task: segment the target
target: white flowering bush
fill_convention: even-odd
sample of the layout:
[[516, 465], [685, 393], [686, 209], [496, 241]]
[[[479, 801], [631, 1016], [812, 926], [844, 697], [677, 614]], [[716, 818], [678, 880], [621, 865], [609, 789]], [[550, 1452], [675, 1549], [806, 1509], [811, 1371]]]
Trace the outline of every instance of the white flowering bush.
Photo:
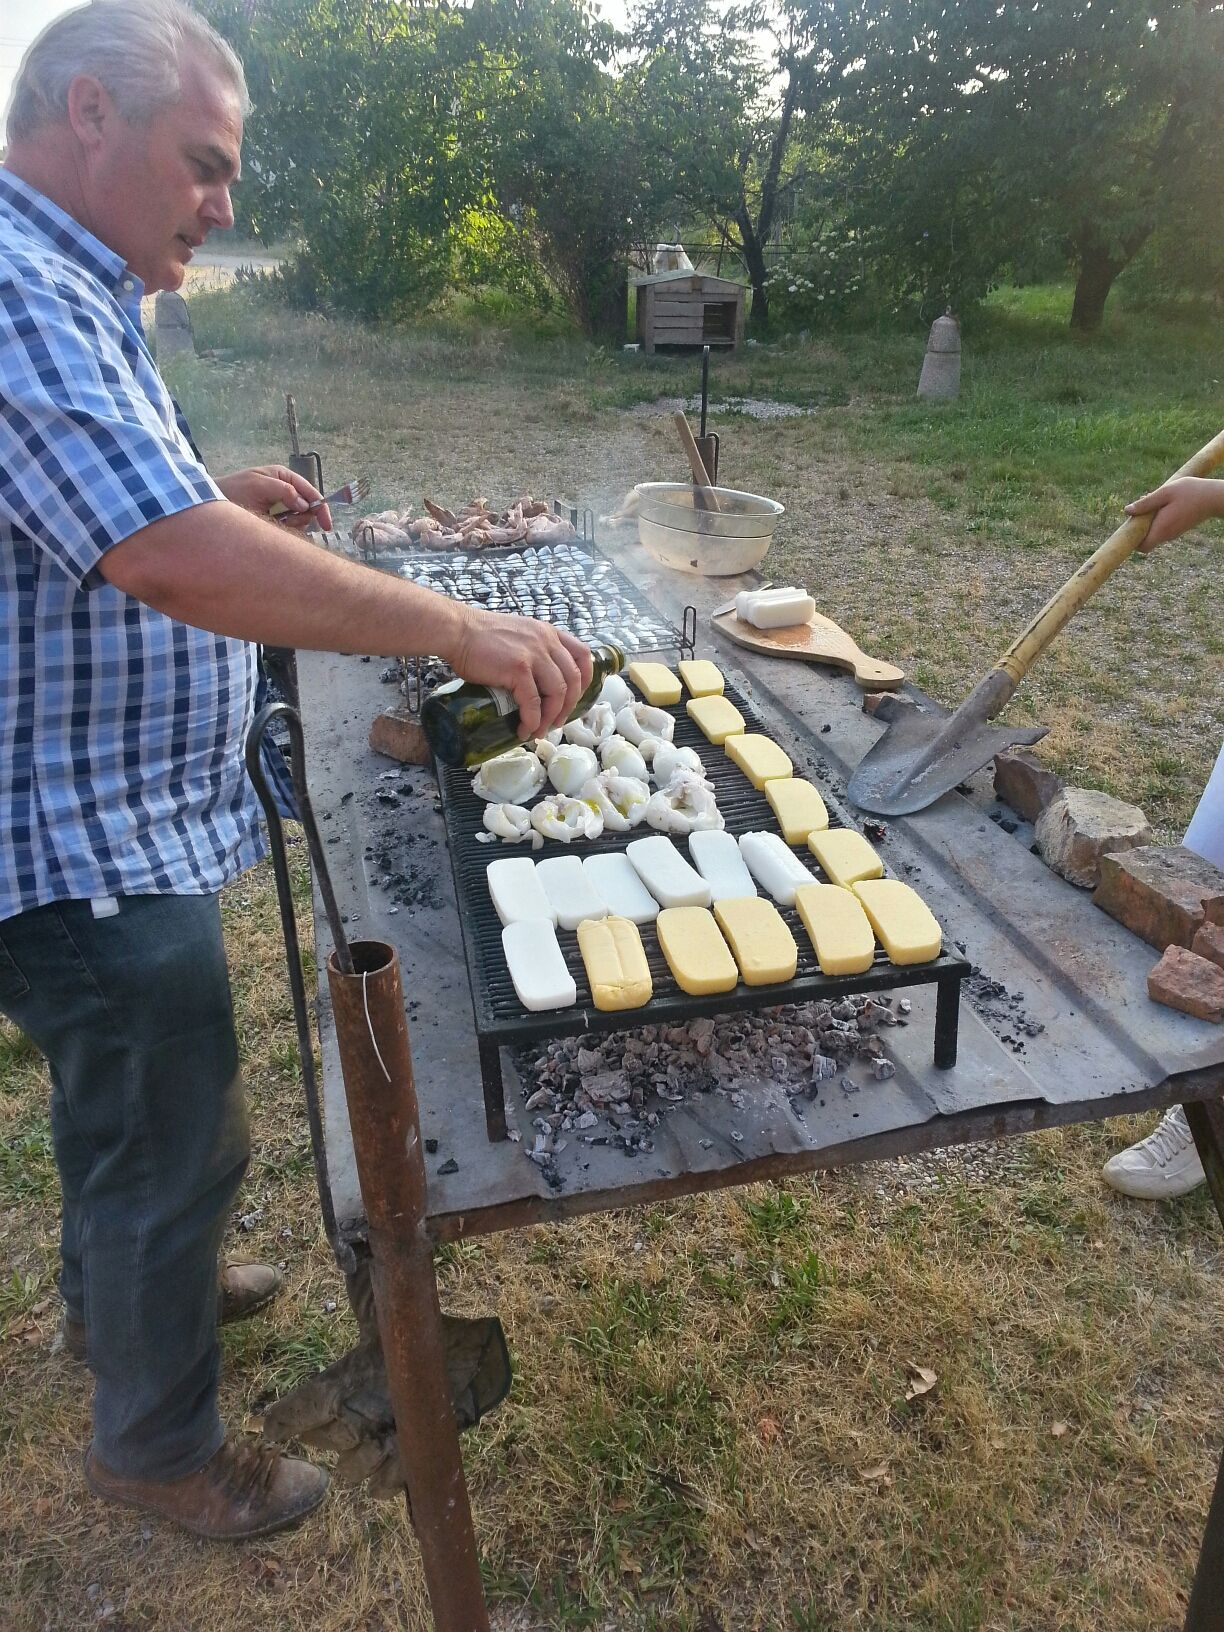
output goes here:
[[815, 229], [798, 226], [772, 270], [768, 282], [771, 323], [784, 330], [808, 327], [829, 327], [879, 314], [881, 303], [890, 312], [895, 302], [885, 298], [871, 273], [871, 257], [865, 235], [839, 222], [825, 222]]

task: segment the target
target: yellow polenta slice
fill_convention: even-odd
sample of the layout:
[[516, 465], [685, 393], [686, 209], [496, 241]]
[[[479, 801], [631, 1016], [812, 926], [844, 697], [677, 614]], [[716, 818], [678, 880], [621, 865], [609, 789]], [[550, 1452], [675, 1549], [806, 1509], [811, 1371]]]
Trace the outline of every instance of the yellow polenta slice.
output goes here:
[[756, 895], [718, 901], [714, 907], [714, 917], [730, 945], [745, 985], [756, 986], [788, 980], [794, 977], [797, 965], [797, 947], [794, 937], [772, 902]]
[[802, 778], [787, 777], [769, 779], [764, 785], [765, 795], [776, 816], [787, 844], [804, 843], [813, 831], [826, 829], [828, 825], [828, 814], [822, 798], [813, 784]]
[[682, 660], [678, 665], [679, 674], [691, 696], [720, 695], [724, 692], [724, 676], [714, 663], [708, 660]]
[[759, 733], [740, 733], [727, 738], [724, 745], [726, 755], [746, 774], [755, 789], [761, 789], [769, 779], [792, 776], [793, 765], [785, 751], [771, 739]]
[[642, 694], [647, 703], [656, 706], [663, 706], [679, 703], [682, 691], [680, 679], [665, 665], [657, 662], [640, 661], [629, 664], [627, 672], [628, 679]]
[[881, 877], [883, 871], [883, 864], [880, 857], [863, 835], [851, 829], [830, 829], [809, 834], [807, 844], [830, 882], [847, 888], [857, 881]]
[[745, 731], [745, 722], [738, 709], [726, 698], [720, 695], [692, 697], [686, 704], [687, 713], [710, 742], [717, 744], [723, 744], [727, 737]]
[[588, 919], [579, 923], [577, 931], [578, 944], [590, 985], [595, 1008], [604, 1011], [616, 1011], [640, 1007], [652, 997], [652, 981], [638, 928], [632, 921], [622, 917], [609, 917], [601, 920]]
[[702, 907], [683, 906], [663, 909], [656, 920], [656, 930], [662, 951], [675, 980], [682, 990], [692, 995], [728, 992], [734, 988], [738, 980], [737, 965], [710, 910]]
[[815, 883], [799, 887], [796, 892], [796, 908], [812, 943], [822, 972], [828, 976], [857, 974], [865, 971], [873, 964], [875, 937], [864, 907], [850, 889], [831, 884]]
[[900, 881], [880, 878], [860, 881], [852, 886], [854, 894], [859, 898], [878, 938], [893, 964], [906, 965], [928, 961], [939, 955], [943, 938], [940, 926], [927, 906], [910, 886]]

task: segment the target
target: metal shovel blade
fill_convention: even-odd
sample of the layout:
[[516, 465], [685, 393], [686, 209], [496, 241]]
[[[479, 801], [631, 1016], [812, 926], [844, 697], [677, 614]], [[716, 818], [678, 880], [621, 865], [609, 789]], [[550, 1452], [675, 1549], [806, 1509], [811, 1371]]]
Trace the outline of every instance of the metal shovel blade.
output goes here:
[[925, 808], [1010, 747], [1032, 745], [1046, 734], [1048, 727], [994, 726], [983, 720], [980, 708], [971, 708], [973, 695], [951, 716], [910, 706], [897, 710], [884, 733], [855, 769], [848, 784], [849, 798], [859, 809], [891, 817], [901, 816]]

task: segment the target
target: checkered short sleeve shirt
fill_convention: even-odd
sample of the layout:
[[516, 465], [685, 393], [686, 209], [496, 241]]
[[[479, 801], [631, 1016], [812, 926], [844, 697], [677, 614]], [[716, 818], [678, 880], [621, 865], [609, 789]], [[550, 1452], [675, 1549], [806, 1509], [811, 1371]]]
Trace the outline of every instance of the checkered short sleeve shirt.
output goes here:
[[257, 859], [262, 850], [257, 801], [241, 760], [258, 675], [254, 647], [173, 621], [108, 585], [98, 568], [108, 550], [158, 520], [223, 497], [195, 454], [149, 351], [140, 324], [141, 286], [116, 255], [52, 202], [0, 168], [0, 921], [53, 900], [156, 893], [212, 894]]

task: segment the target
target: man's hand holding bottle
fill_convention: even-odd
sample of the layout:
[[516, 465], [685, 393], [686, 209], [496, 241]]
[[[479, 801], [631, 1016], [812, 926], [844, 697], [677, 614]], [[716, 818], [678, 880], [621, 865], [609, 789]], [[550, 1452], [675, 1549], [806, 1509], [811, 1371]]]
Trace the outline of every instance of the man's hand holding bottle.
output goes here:
[[592, 652], [570, 632], [521, 615], [507, 615], [467, 608], [451, 651], [442, 654], [462, 679], [482, 685], [504, 688], [512, 694], [519, 713], [518, 738], [539, 737], [570, 717], [592, 678]]

